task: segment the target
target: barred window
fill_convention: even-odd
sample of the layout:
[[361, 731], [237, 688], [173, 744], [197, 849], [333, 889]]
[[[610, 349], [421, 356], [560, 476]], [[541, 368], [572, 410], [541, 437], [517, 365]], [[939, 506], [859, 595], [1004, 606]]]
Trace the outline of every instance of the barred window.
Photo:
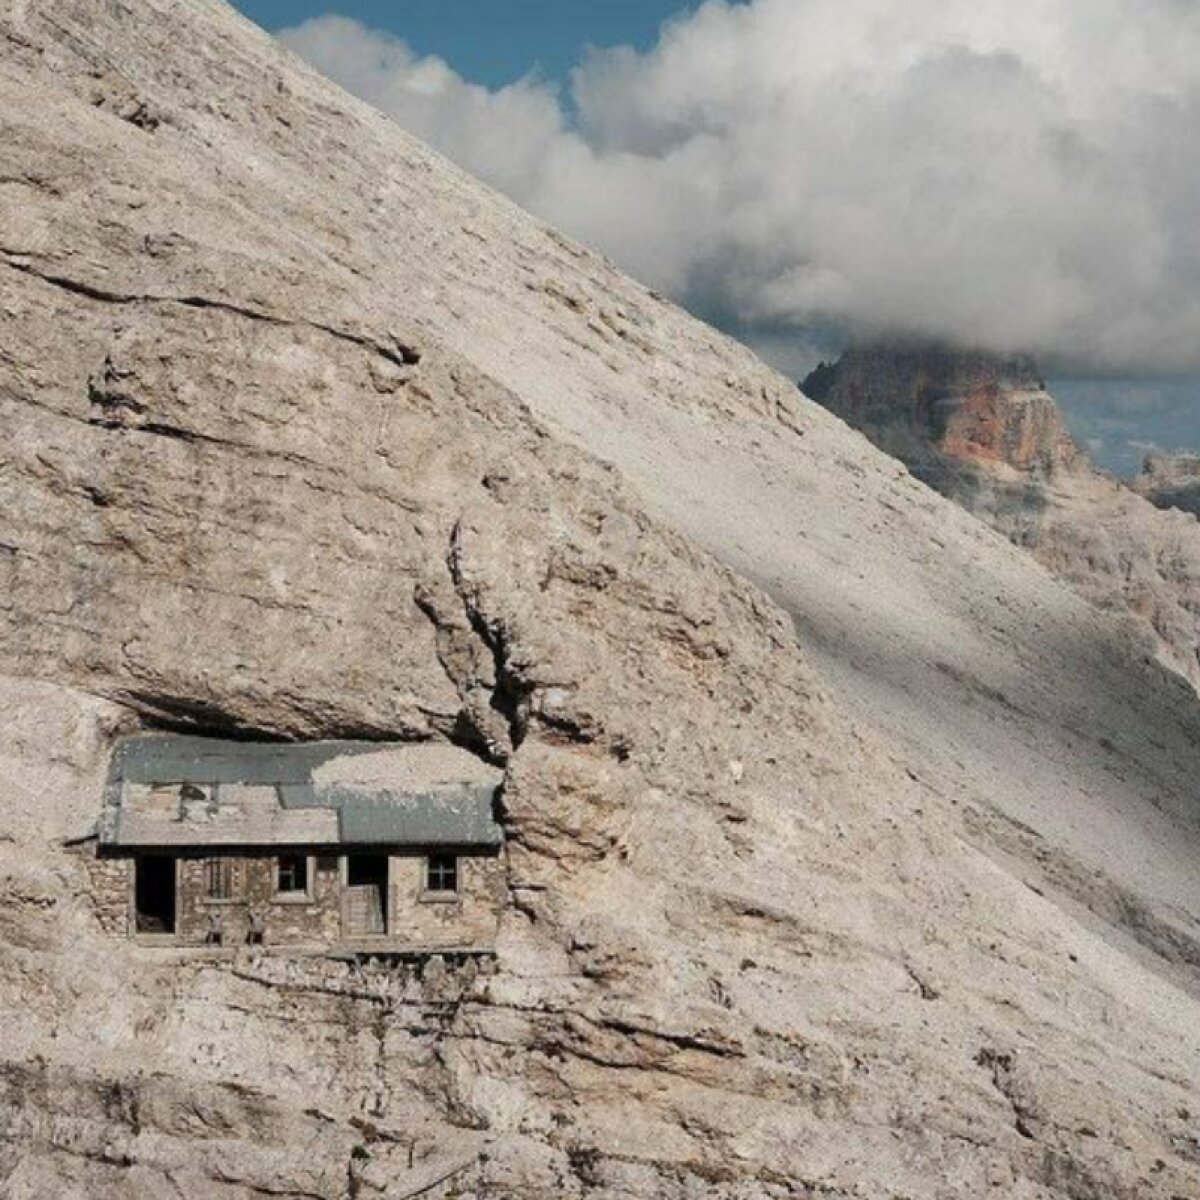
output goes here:
[[221, 857], [206, 859], [204, 865], [205, 890], [207, 898], [217, 900], [231, 899], [233, 895], [233, 859]]
[[277, 890], [279, 894], [300, 894], [308, 892], [308, 858], [303, 855], [289, 855], [280, 857], [278, 861]]
[[431, 855], [427, 860], [426, 889], [431, 892], [457, 892], [459, 888], [458, 860], [455, 855], [442, 853]]

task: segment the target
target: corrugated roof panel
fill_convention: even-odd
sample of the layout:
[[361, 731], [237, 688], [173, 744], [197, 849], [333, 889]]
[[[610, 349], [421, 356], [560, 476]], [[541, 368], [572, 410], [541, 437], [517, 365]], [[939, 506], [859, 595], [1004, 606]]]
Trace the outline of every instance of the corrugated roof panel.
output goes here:
[[99, 831], [101, 843], [112, 847], [278, 845], [500, 846], [503, 833], [492, 812], [502, 772], [456, 747], [439, 744], [394, 744], [331, 742], [300, 744], [246, 743], [160, 733], [126, 740], [114, 754]]
[[342, 842], [351, 844], [481, 845], [500, 846], [502, 833], [493, 816], [494, 789], [464, 787], [455, 791], [403, 796], [387, 792], [371, 795], [347, 789], [331, 789], [334, 806], [340, 817]]
[[124, 739], [114, 753], [112, 769], [116, 777], [132, 782], [157, 783], [185, 782], [271, 784], [311, 781], [313, 771], [331, 759], [377, 751], [379, 744], [367, 742], [331, 741], [306, 743], [256, 743], [173, 734], [147, 734]]

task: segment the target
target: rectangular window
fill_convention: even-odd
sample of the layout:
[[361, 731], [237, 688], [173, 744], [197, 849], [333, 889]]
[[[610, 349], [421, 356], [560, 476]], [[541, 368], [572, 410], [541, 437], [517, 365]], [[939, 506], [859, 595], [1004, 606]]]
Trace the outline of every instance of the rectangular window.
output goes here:
[[206, 859], [204, 865], [205, 893], [209, 900], [227, 900], [233, 898], [233, 859], [223, 857]]
[[282, 895], [300, 895], [307, 894], [309, 885], [308, 858], [303, 855], [289, 855], [278, 858], [277, 892]]
[[426, 882], [426, 890], [430, 892], [455, 893], [459, 890], [458, 860], [456, 855], [440, 853], [432, 855], [427, 859]]

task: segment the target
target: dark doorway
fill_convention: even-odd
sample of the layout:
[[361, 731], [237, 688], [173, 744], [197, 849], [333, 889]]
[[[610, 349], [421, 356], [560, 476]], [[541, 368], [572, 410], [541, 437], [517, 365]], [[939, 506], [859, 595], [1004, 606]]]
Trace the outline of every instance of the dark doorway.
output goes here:
[[348, 855], [347, 864], [345, 907], [345, 931], [348, 936], [369, 936], [386, 934], [388, 918], [388, 858], [385, 854]]
[[176, 860], [173, 856], [151, 855], [138, 858], [136, 862], [135, 903], [135, 929], [140, 933], [174, 934], [176, 924]]

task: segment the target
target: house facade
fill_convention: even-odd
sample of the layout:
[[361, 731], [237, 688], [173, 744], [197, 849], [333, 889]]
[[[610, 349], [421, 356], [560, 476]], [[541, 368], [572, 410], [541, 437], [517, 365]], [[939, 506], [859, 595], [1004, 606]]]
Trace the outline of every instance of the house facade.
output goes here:
[[181, 735], [147, 734], [124, 740], [113, 754], [92, 862], [93, 898], [105, 928], [152, 945], [293, 947], [346, 952], [444, 952], [489, 950], [506, 898], [501, 829], [493, 814], [501, 772], [458, 748], [433, 744], [389, 745], [355, 742], [288, 744], [238, 742]]

